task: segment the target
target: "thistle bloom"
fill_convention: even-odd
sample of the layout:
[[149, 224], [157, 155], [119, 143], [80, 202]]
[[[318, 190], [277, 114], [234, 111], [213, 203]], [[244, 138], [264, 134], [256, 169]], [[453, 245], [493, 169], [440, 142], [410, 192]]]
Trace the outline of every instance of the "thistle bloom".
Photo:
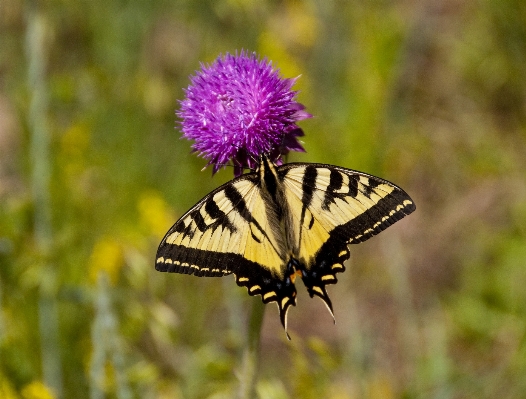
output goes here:
[[281, 163], [281, 156], [291, 151], [305, 151], [297, 139], [305, 133], [295, 123], [312, 116], [304, 110], [304, 106], [294, 100], [297, 93], [291, 89], [297, 78], [285, 80], [266, 58], [260, 60], [255, 53], [249, 54], [243, 51], [238, 55], [225, 54], [210, 65], [201, 64], [201, 70], [191, 77], [191, 83], [186, 90], [186, 97], [181, 103], [181, 109], [177, 114], [182, 120], [183, 137], [194, 140], [193, 150], [213, 164], [213, 173], [232, 160], [235, 176], [241, 175], [243, 168], [255, 168], [260, 154], [265, 153], [277, 164]]

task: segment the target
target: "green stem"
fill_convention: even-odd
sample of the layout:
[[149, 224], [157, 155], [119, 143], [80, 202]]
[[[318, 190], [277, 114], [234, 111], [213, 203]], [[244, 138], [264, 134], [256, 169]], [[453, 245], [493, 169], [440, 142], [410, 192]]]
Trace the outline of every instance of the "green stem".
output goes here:
[[55, 298], [56, 290], [55, 268], [49, 263], [53, 239], [51, 217], [50, 192], [50, 132], [47, 125], [48, 101], [48, 91], [45, 72], [46, 68], [47, 48], [44, 38], [46, 33], [47, 23], [44, 12], [40, 8], [40, 3], [33, 1], [27, 1], [26, 53], [28, 64], [28, 87], [31, 94], [28, 116], [28, 125], [31, 132], [30, 147], [31, 170], [32, 174], [31, 180], [34, 209], [34, 231], [35, 245], [43, 265], [42, 281], [40, 287], [40, 297], [38, 302], [39, 316], [38, 321], [42, 355], [42, 371], [44, 383], [49, 387], [53, 389], [57, 397], [62, 397], [62, 365], [59, 350], [59, 341], [58, 306]]
[[250, 399], [254, 397], [256, 381], [256, 377], [258, 369], [261, 330], [263, 322], [263, 318], [265, 309], [265, 305], [260, 301], [256, 299], [253, 299], [249, 321], [247, 343], [243, 352], [242, 365], [239, 378], [240, 380], [240, 385], [238, 395], [238, 399]]
[[90, 379], [90, 399], [103, 399], [106, 395], [104, 388], [106, 371], [105, 366], [107, 360], [111, 360], [115, 371], [115, 376], [116, 390], [115, 395], [117, 399], [131, 399], [133, 396], [125, 376], [125, 362], [121, 338], [119, 334], [117, 317], [112, 307], [111, 298], [111, 288], [108, 276], [106, 272], [100, 270], [97, 281], [97, 290], [95, 294], [94, 303], [95, 316], [92, 324], [91, 335], [93, 350], [89, 373]]

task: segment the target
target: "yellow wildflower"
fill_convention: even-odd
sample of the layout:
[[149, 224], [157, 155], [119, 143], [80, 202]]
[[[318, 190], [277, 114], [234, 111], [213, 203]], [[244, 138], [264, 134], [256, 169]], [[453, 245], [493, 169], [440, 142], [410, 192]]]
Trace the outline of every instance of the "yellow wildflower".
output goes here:
[[97, 242], [94, 247], [89, 262], [89, 274], [91, 282], [96, 282], [99, 272], [103, 271], [107, 273], [110, 282], [113, 286], [118, 280], [120, 270], [123, 264], [123, 252], [120, 244], [113, 239], [112, 238], [104, 237]]
[[21, 392], [24, 399], [55, 399], [55, 395], [52, 393], [51, 389], [44, 384], [40, 381], [33, 381], [24, 387]]

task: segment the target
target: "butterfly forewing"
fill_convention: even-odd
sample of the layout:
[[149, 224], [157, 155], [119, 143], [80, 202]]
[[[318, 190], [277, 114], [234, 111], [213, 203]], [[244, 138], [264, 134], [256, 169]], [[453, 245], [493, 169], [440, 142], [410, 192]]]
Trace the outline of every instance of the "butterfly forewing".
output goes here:
[[[158, 249], [156, 265], [157, 270], [193, 274], [206, 276], [228, 274], [234, 272], [227, 261], [225, 264], [225, 249], [229, 247], [240, 247], [241, 243], [235, 239], [237, 228], [234, 222], [237, 216], [234, 208], [225, 194], [224, 185], [211, 193], [204, 198], [177, 221], [164, 237]], [[243, 186], [248, 193], [253, 185], [250, 180], [250, 176], [246, 175], [239, 179], [237, 183]]]

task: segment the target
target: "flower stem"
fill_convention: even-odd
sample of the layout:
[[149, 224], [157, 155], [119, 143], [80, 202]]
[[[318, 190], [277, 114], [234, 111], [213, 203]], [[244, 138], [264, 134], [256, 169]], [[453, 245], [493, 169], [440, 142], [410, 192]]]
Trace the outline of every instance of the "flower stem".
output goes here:
[[237, 399], [250, 399], [254, 397], [256, 378], [258, 368], [261, 330], [263, 322], [263, 318], [265, 309], [265, 305], [260, 300], [252, 300], [252, 305], [249, 322], [246, 346], [243, 352], [242, 365], [239, 376], [240, 384]]

